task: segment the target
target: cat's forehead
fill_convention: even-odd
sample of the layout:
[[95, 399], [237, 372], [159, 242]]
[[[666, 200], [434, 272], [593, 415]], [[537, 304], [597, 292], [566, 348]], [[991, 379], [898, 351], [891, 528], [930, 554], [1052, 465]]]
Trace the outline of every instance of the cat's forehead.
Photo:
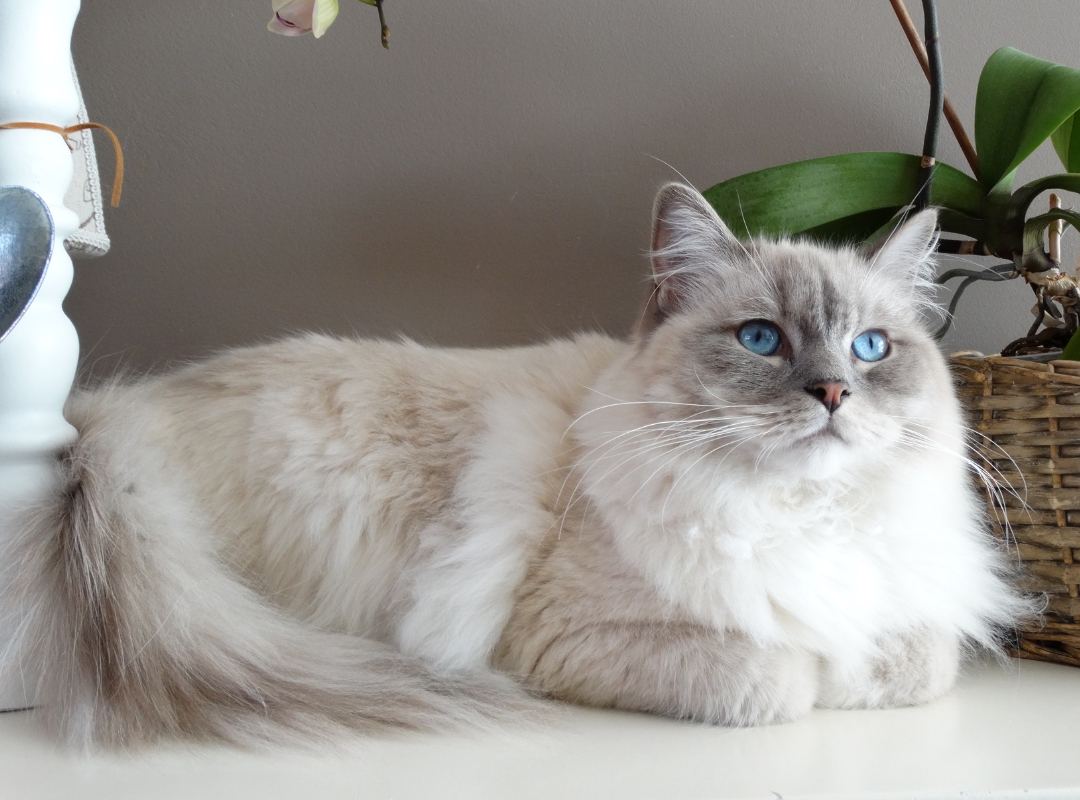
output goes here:
[[764, 242], [755, 244], [740, 270], [739, 290], [728, 297], [746, 313], [792, 324], [806, 331], [841, 330], [856, 324], [877, 306], [873, 272], [869, 262], [853, 251], [832, 251], [802, 244]]

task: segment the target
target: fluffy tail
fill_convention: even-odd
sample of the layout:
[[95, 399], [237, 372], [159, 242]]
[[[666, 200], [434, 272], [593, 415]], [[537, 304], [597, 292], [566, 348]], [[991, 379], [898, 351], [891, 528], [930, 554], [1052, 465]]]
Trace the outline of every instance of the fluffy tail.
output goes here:
[[449, 677], [437, 675], [421, 663], [375, 641], [314, 631], [274, 610], [226, 569], [196, 527], [199, 520], [170, 519], [168, 530], [155, 523], [153, 505], [92, 465], [93, 448], [84, 438], [64, 456], [56, 499], [17, 530], [2, 563], [12, 580], [0, 607], [20, 615], [19, 636], [0, 666], [39, 676], [44, 715], [63, 737], [76, 743], [127, 746], [174, 737], [216, 739], [243, 744], [324, 739], [347, 730], [368, 731], [388, 726], [416, 729], [489, 724], [537, 707], [511, 679], [492, 674]]

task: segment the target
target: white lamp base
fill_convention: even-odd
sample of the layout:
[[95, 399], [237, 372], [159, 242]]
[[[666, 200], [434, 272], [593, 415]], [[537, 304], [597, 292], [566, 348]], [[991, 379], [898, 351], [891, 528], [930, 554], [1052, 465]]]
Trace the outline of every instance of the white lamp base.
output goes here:
[[[57, 453], [77, 435], [61, 413], [75, 374], [78, 358], [78, 336], [61, 305], [71, 284], [73, 268], [62, 241], [78, 227], [78, 216], [62, 204], [73, 173], [72, 155], [62, 135], [41, 130], [0, 130], [0, 185], [23, 185], [37, 192], [48, 205], [55, 224], [53, 256], [34, 302], [0, 345], [0, 559], [10, 538], [15, 512], [51, 490]], [[0, 0], [0, 123], [39, 122], [66, 127], [76, 120], [80, 99], [72, 78], [70, 42], [80, 0]], [[39, 676], [26, 674], [8, 646], [19, 623], [18, 608], [0, 608], [0, 709], [25, 707], [43, 700], [33, 694]]]

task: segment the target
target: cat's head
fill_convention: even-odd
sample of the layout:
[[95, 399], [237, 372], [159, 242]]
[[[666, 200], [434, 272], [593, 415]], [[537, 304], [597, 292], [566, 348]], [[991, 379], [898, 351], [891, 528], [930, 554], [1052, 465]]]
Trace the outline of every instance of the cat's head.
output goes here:
[[736, 454], [775, 468], [792, 468], [805, 475], [826, 477], [864, 457], [913, 443], [938, 416], [956, 414], [945, 364], [928, 330], [927, 305], [931, 303], [936, 214], [933, 209], [914, 215], [879, 246], [831, 248], [796, 240], [739, 242], [698, 191], [678, 183], [663, 187], [656, 200], [652, 248], [652, 293], [637, 332], [636, 370], [658, 413], [707, 430], [726, 458]]

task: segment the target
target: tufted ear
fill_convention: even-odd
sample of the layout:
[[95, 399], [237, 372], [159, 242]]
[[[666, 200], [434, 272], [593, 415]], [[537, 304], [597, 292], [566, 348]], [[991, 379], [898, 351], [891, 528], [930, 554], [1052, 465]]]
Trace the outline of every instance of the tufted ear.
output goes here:
[[694, 187], [672, 182], [661, 189], [654, 203], [652, 246], [651, 252], [653, 289], [650, 309], [661, 318], [675, 311], [691, 297], [710, 274], [715, 275], [716, 267], [731, 258], [742, 246], [703, 196]]
[[911, 217], [884, 239], [868, 248], [866, 254], [875, 268], [908, 278], [915, 287], [922, 289], [933, 280], [936, 265], [934, 255], [938, 239], [937, 229], [938, 217], [936, 209], [931, 208], [920, 212]]

